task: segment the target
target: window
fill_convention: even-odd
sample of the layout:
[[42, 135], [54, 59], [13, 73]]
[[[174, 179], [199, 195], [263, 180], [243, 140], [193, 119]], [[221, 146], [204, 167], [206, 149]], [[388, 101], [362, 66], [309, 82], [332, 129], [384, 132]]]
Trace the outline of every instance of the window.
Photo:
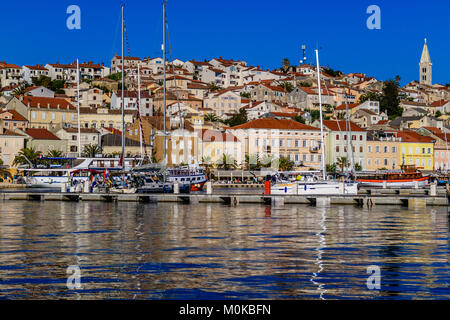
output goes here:
[[388, 159], [384, 159], [384, 166], [388, 166], [389, 164], [389, 163]]
[[42, 114], [42, 120], [45, 120], [46, 118], [46, 114], [44, 111]]
[[340, 149], [338, 145], [336, 148], [336, 152], [339, 153], [340, 151]]
[[360, 149], [360, 153], [363, 153], [364, 151], [364, 149], [361, 145]]
[[376, 146], [376, 153], [380, 153], [380, 146]]
[[368, 152], [371, 153], [372, 151], [372, 146], [368, 146]]
[[397, 148], [396, 147], [392, 147], [392, 153], [397, 153]]
[[384, 153], [388, 153], [389, 151], [389, 149], [386, 145], [384, 148]]
[[336, 140], [339, 140], [340, 138], [340, 136], [338, 135], [336, 135]]

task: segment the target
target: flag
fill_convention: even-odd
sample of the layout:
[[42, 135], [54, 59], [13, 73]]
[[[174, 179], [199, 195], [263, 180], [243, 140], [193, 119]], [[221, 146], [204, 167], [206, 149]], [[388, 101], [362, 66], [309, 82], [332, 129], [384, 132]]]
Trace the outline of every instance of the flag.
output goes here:
[[109, 178], [109, 173], [107, 169], [105, 168], [103, 179], [103, 183], [105, 183]]

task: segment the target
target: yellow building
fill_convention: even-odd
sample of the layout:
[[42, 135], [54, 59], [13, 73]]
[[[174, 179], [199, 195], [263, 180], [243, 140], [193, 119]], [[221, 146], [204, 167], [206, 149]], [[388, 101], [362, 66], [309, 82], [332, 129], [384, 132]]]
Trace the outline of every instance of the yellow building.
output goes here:
[[71, 103], [64, 99], [58, 98], [33, 97], [31, 96], [21, 96], [18, 98], [13, 98], [6, 106], [6, 110], [14, 110], [28, 120], [28, 128], [39, 128], [56, 131], [66, 126], [77, 126], [77, 109]]
[[[106, 128], [113, 128], [118, 130], [122, 130], [122, 110], [111, 110], [107, 108], [80, 108], [80, 122], [82, 128], [91, 128], [95, 129]], [[131, 110], [125, 110], [125, 125], [133, 123], [133, 119], [135, 112]]]
[[435, 139], [431, 138], [432, 137], [423, 136], [414, 131], [400, 131], [396, 133], [397, 138], [401, 138], [400, 146], [399, 161], [400, 164], [411, 165], [415, 165], [418, 169], [434, 171], [434, 149]]

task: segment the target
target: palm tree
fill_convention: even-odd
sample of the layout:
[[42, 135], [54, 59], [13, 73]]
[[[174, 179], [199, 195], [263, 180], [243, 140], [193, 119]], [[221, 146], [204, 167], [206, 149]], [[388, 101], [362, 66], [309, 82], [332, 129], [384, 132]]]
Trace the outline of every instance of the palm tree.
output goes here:
[[204, 121], [209, 122], [218, 122], [219, 120], [219, 119], [215, 114], [211, 113], [204, 115]]
[[[63, 156], [63, 152], [59, 150], [50, 150], [46, 155], [47, 158], [62, 158]], [[61, 160], [51, 160], [50, 159], [49, 164], [56, 165], [61, 164]]]
[[101, 149], [99, 145], [86, 145], [84, 148], [82, 155], [83, 157], [90, 158], [95, 158], [97, 154], [102, 154], [102, 147]]
[[273, 160], [274, 162], [274, 157], [271, 155], [264, 155], [261, 160], [260, 163], [261, 167], [266, 168], [270, 168], [272, 165]]
[[330, 164], [326, 166], [326, 168], [327, 172], [335, 174], [336, 172], [336, 168], [337, 170], [336, 164]]
[[26, 165], [30, 164], [29, 162], [34, 165], [37, 163], [38, 158], [39, 158], [41, 153], [40, 151], [36, 151], [33, 147], [29, 148], [24, 148], [20, 150], [19, 155], [14, 158], [13, 164], [14, 166], [21, 165]]
[[25, 85], [21, 85], [14, 90], [12, 94], [13, 94], [14, 97], [21, 96], [19, 95], [24, 95], [25, 91], [29, 86], [30, 88], [30, 85], [28, 84], [23, 84]]
[[208, 87], [209, 87], [209, 91], [216, 91], [224, 89], [216, 84], [217, 83], [211, 82]]
[[294, 167], [294, 162], [292, 161], [288, 158], [284, 157], [280, 157], [278, 161], [279, 166], [279, 170], [284, 171], [291, 171]]
[[251, 170], [256, 170], [260, 168], [261, 166], [260, 160], [259, 158], [259, 154], [255, 154], [257, 155], [245, 155], [245, 163], [248, 169]]
[[217, 167], [225, 170], [236, 169], [237, 167], [237, 162], [231, 155], [223, 154], [222, 159], [217, 163]]
[[350, 165], [349, 162], [346, 157], [342, 157], [337, 159], [337, 165], [341, 170], [341, 172], [344, 172], [346, 168]]

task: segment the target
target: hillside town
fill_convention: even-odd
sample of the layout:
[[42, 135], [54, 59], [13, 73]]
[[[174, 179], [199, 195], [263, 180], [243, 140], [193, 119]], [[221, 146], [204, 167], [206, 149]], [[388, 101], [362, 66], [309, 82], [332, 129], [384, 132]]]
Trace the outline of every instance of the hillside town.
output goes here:
[[[123, 57], [115, 55], [107, 67], [105, 63], [83, 62], [79, 64], [80, 75], [79, 98], [78, 102], [77, 62], [51, 62], [44, 64], [18, 66], [12, 61], [0, 61], [0, 165], [6, 168], [15, 168], [22, 163], [16, 159], [28, 150], [40, 155], [58, 157], [94, 157], [99, 154], [115, 157], [120, 156], [122, 149], [122, 107], [125, 118], [125, 144], [127, 157], [144, 157], [162, 163], [165, 135], [168, 166], [177, 166], [193, 162], [218, 168], [240, 168], [266, 166], [276, 159], [283, 163], [283, 169], [296, 170], [320, 170], [322, 161], [319, 94], [322, 101], [325, 133], [326, 163], [330, 171], [351, 166], [360, 171], [397, 170], [403, 165], [413, 165], [427, 171], [449, 170], [450, 156], [447, 135], [450, 131], [450, 85], [432, 83], [432, 62], [426, 40], [419, 64], [418, 80], [401, 87], [399, 76], [387, 81], [382, 81], [363, 73], [343, 73], [326, 66], [319, 68], [309, 64], [291, 65], [288, 59], [282, 60], [280, 69], [270, 70], [250, 65], [245, 61], [220, 57], [209, 60], [166, 61], [158, 57]], [[320, 71], [321, 88], [319, 92], [317, 76]], [[121, 83], [122, 72], [125, 72], [125, 87]], [[164, 72], [167, 90], [164, 95]]]

